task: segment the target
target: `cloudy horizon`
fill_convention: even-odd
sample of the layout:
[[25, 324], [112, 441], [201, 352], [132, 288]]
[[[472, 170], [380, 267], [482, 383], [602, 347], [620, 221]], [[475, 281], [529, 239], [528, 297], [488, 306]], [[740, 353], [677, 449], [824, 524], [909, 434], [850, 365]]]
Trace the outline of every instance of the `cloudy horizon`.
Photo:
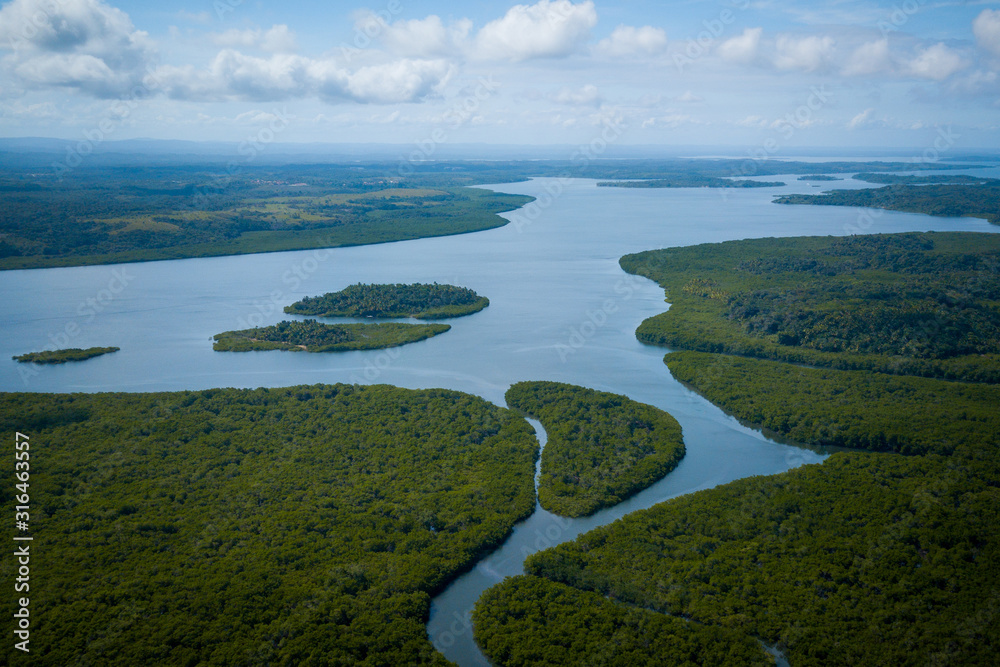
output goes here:
[[417, 6], [398, 0], [365, 6], [211, 0], [161, 3], [153, 7], [137, 2], [93, 0], [14, 0], [0, 4], [0, 137], [139, 138], [239, 141], [266, 126], [283, 142], [370, 143], [420, 143], [573, 144], [615, 127], [622, 145], [762, 145], [769, 154], [803, 146], [928, 146], [946, 131], [956, 147], [1000, 149], [1000, 3], [915, 0], [894, 3], [842, 1], [796, 4], [782, 0], [672, 3], [541, 0], [531, 5], [489, 1], [472, 8], [442, 0]]

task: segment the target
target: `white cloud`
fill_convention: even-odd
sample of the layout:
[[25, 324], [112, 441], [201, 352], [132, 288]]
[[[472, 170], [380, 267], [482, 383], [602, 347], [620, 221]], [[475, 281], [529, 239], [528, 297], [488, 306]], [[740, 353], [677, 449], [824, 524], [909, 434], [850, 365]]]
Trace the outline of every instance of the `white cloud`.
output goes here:
[[863, 44], [854, 51], [848, 59], [843, 68], [841, 73], [846, 76], [864, 76], [892, 72], [893, 64], [890, 54], [888, 40], [882, 39]]
[[940, 81], [947, 78], [956, 72], [966, 67], [967, 64], [958, 53], [948, 47], [943, 43], [938, 43], [923, 50], [914, 58], [906, 64], [906, 72], [913, 76]]
[[1000, 56], [1000, 10], [985, 9], [976, 18], [973, 22], [973, 32], [978, 43], [983, 48], [995, 55]]
[[682, 95], [678, 97], [676, 101], [683, 103], [696, 103], [703, 102], [705, 99], [697, 95], [690, 91], [685, 91]]
[[831, 57], [835, 43], [834, 39], [828, 36], [821, 37], [816, 35], [800, 38], [787, 35], [782, 35], [776, 39], [774, 63], [777, 68], [786, 70], [795, 69], [803, 70], [808, 72], [815, 71], [823, 67]]
[[[472, 26], [471, 20], [463, 19], [446, 26], [438, 16], [432, 15], [424, 19], [418, 19], [398, 21], [389, 25], [383, 25], [379, 36], [382, 42], [388, 49], [396, 54], [415, 57], [428, 57], [449, 55], [464, 49]], [[373, 18], [365, 16], [358, 23], [370, 22]]]
[[847, 125], [848, 129], [853, 130], [857, 129], [872, 122], [872, 117], [875, 111], [875, 108], [868, 108], [851, 119]]
[[561, 90], [556, 94], [551, 97], [552, 101], [560, 104], [578, 106], [598, 106], [602, 103], [602, 98], [597, 87], [591, 84], [589, 84], [575, 90], [565, 88]]
[[140, 83], [157, 56], [146, 32], [136, 30], [127, 14], [98, 0], [62, 0], [57, 3], [44, 0], [14, 0], [0, 8], [0, 43], [13, 52], [3, 59], [3, 66], [22, 84], [31, 87], [63, 87], [76, 89], [99, 98], [109, 98], [123, 95]]
[[753, 128], [763, 128], [768, 126], [768, 120], [762, 116], [756, 115], [751, 115], [734, 122], [737, 126]]
[[517, 5], [511, 8], [503, 18], [492, 21], [483, 27], [476, 36], [475, 57], [489, 59], [505, 59], [520, 61], [532, 58], [568, 56], [580, 48], [589, 36], [589, 31], [598, 23], [593, 1], [589, 0], [576, 5], [567, 0], [541, 0], [535, 5]]
[[227, 48], [219, 53], [207, 69], [164, 67], [156, 73], [170, 96], [177, 99], [197, 101], [247, 100], [256, 101], [272, 101], [315, 96], [334, 102], [347, 100], [365, 103], [394, 103], [418, 101], [436, 93], [447, 83], [453, 72], [452, 66], [445, 60], [418, 60], [404, 59], [362, 67], [354, 71], [347, 70], [331, 59], [312, 59], [290, 54], [277, 54], [264, 58], [249, 55]]
[[717, 52], [720, 57], [729, 62], [745, 64], [753, 62], [757, 57], [763, 28], [746, 28], [741, 35], [725, 41], [718, 46]]
[[259, 29], [251, 29], [243, 30], [233, 29], [220, 33], [211, 34], [212, 42], [218, 46], [226, 48], [235, 48], [254, 49], [274, 53], [291, 53], [297, 51], [297, 42], [294, 34], [287, 25], [279, 24], [266, 31]]
[[597, 52], [612, 57], [627, 57], [639, 55], [655, 55], [662, 52], [667, 47], [667, 37], [664, 30], [650, 26], [636, 27], [623, 25], [619, 25], [608, 38], [601, 40], [597, 46]]
[[197, 13], [187, 11], [182, 9], [183, 10], [178, 11], [176, 17], [184, 21], [204, 25], [209, 25], [212, 21], [212, 15], [206, 11], [197, 12]]

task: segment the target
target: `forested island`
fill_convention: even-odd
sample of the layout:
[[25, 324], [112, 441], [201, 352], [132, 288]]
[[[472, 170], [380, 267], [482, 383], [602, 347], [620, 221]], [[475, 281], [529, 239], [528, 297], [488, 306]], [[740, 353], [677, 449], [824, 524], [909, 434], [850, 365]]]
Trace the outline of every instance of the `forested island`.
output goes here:
[[285, 313], [325, 317], [350, 317], [438, 319], [468, 315], [480, 311], [489, 305], [489, 300], [470, 289], [444, 284], [364, 284], [358, 283], [337, 292], [328, 293], [318, 297], [307, 297], [284, 308]]
[[[746, 422], [809, 444], [834, 444], [866, 451], [835, 453], [823, 463], [768, 477], [748, 478], [662, 503], [527, 558], [527, 578], [507, 581], [484, 594], [475, 611], [476, 637], [498, 665], [555, 664], [560, 651], [583, 650], [609, 664], [630, 664], [637, 625], [655, 622], [628, 614], [635, 608], [691, 624], [674, 645], [653, 647], [653, 664], [700, 664], [714, 645], [699, 634], [711, 628], [732, 631], [777, 647], [792, 665], [867, 664], [989, 664], [1000, 645], [1000, 624], [995, 613], [1000, 538], [993, 521], [1000, 508], [1000, 418], [992, 352], [968, 352], [995, 313], [997, 242], [988, 235], [966, 233], [753, 240], [657, 251], [622, 258], [622, 267], [657, 279], [667, 291], [671, 311], [643, 323], [636, 335], [676, 348], [698, 347], [702, 336], [712, 352], [671, 352], [664, 358], [673, 375]], [[836, 370], [795, 365], [790, 354], [774, 354], [779, 362], [752, 357], [784, 348], [817, 349], [835, 345], [814, 360], [828, 366], [864, 366], [865, 370]], [[750, 295], [764, 289], [777, 310], [746, 309]], [[921, 327], [931, 294], [939, 299], [934, 328]], [[830, 303], [852, 280], [864, 284], [865, 299], [852, 292]], [[984, 383], [904, 376], [911, 373], [943, 377], [958, 374]], [[925, 366], [918, 361], [962, 359], [959, 365]], [[698, 330], [680, 337], [669, 318]], [[750, 654], [718, 661], [727, 665], [761, 658]], [[775, 347], [756, 347], [745, 340], [768, 337]], [[811, 324], [805, 330], [785, 329], [802, 318]], [[862, 313], [876, 324], [867, 328], [858, 325]], [[783, 330], [799, 339], [778, 342]], [[861, 364], [856, 349], [868, 351]]]
[[313, 320], [287, 321], [271, 326], [224, 332], [214, 336], [213, 349], [217, 351], [237, 352], [279, 350], [293, 351], [326, 352], [379, 349], [398, 346], [427, 339], [450, 330], [451, 326], [442, 324], [378, 323], [323, 324]]
[[602, 508], [615, 505], [661, 478], [676, 466], [685, 453], [680, 425], [667, 413], [652, 406], [636, 402], [624, 396], [557, 382], [519, 382], [510, 387], [504, 396], [508, 405], [542, 422], [547, 434], [547, 443], [542, 453], [538, 497], [542, 507], [556, 514], [573, 517], [589, 515]]
[[[447, 390], [408, 390], [386, 386], [316, 385], [274, 389], [221, 389], [158, 393], [55, 394], [0, 393], [0, 419], [5, 433], [30, 436], [32, 545], [46, 545], [31, 562], [31, 657], [37, 664], [153, 665], [320, 664], [447, 665], [428, 640], [425, 627], [431, 596], [506, 538], [515, 523], [532, 513], [535, 502], [533, 480], [538, 444], [528, 423], [515, 413], [469, 395]], [[17, 492], [13, 483], [0, 485], [0, 501], [13, 509]], [[14, 617], [18, 596], [8, 595], [2, 604], [5, 616]]]
[[26, 363], [45, 364], [59, 364], [80, 361], [119, 351], [120, 347], [93, 347], [85, 349], [74, 348], [28, 353], [22, 355], [12, 356], [15, 361]]
[[866, 174], [862, 180], [878, 183], [891, 183], [881, 188], [867, 188], [847, 190], [834, 190], [815, 195], [783, 195], [775, 199], [775, 203], [866, 207], [950, 217], [970, 216], [983, 218], [994, 224], [1000, 224], [1000, 179], [983, 179], [966, 176], [930, 176], [926, 177]]

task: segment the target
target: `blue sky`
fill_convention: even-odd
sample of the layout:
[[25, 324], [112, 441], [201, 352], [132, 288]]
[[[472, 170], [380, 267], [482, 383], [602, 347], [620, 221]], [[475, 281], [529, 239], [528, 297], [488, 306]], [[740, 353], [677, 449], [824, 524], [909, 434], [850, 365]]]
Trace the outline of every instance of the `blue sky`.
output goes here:
[[802, 146], [928, 147], [948, 136], [948, 146], [1000, 149], [1000, 3], [908, 0], [894, 2], [747, 0], [724, 2], [620, 2], [544, 0], [535, 3], [380, 0], [372, 3], [218, 0], [154, 3], [118, 0], [14, 0], [0, 4], [0, 136], [191, 139], [241, 141], [267, 127], [283, 142], [316, 142], [573, 144], [592, 140], [613, 126], [622, 145], [757, 145], [765, 154]]

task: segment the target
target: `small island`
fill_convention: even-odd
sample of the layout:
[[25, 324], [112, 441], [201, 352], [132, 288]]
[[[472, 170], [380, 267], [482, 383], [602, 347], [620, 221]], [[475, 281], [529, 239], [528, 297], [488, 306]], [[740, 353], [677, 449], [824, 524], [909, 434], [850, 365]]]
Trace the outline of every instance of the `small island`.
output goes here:
[[119, 351], [119, 347], [93, 347], [85, 349], [75, 348], [37, 352], [34, 352], [12, 357], [16, 361], [24, 363], [47, 364], [60, 364], [69, 362], [82, 361], [95, 357]]
[[374, 324], [324, 324], [311, 320], [300, 321], [284, 321], [276, 325], [221, 333], [214, 336], [213, 350], [236, 352], [277, 350], [319, 352], [380, 349], [399, 346], [433, 337], [449, 330], [450, 325], [436, 324], [382, 323]]
[[540, 505], [550, 512], [569, 517], [587, 516], [605, 507], [613, 506], [655, 482], [677, 466], [685, 453], [680, 424], [670, 415], [655, 407], [634, 401], [625, 396], [557, 382], [518, 382], [508, 390], [505, 397], [510, 407], [540, 420], [549, 437], [541, 455], [541, 475], [538, 492]]
[[440, 319], [467, 315], [480, 311], [489, 305], [488, 299], [467, 288], [444, 284], [359, 284], [348, 287], [338, 292], [328, 293], [318, 297], [307, 297], [285, 308], [285, 313], [301, 315], [327, 317], [360, 317], [383, 318], [411, 317], [417, 319]]

